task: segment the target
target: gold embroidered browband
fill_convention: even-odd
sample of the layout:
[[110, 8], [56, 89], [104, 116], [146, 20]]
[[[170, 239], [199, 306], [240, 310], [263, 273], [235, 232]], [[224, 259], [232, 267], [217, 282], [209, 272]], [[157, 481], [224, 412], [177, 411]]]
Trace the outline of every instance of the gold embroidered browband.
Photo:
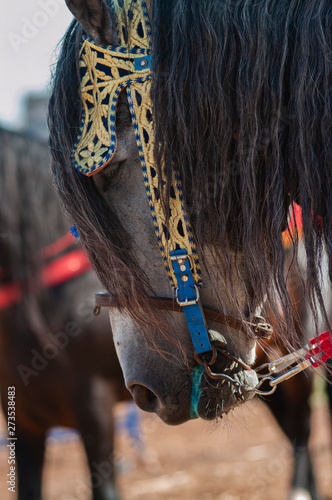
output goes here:
[[83, 36], [80, 50], [80, 59], [82, 110], [82, 120], [80, 130], [72, 154], [73, 165], [81, 175], [90, 176], [101, 170], [111, 161], [116, 149], [116, 109], [118, 98], [122, 90], [126, 90], [142, 168], [147, 195], [157, 237], [167, 273], [173, 287], [177, 289], [177, 282], [172, 266], [169, 261], [169, 253], [174, 250], [185, 249], [192, 262], [195, 285], [202, 286], [201, 272], [193, 232], [184, 205], [181, 183], [175, 171], [171, 180], [170, 217], [166, 228], [166, 218], [161, 201], [159, 190], [160, 183], [157, 170], [154, 166], [154, 135], [152, 113], [152, 104], [150, 96], [151, 80], [150, 64], [151, 60], [150, 26], [145, 1], [113, 0], [113, 6], [118, 23], [120, 46], [98, 46], [90, 38]]

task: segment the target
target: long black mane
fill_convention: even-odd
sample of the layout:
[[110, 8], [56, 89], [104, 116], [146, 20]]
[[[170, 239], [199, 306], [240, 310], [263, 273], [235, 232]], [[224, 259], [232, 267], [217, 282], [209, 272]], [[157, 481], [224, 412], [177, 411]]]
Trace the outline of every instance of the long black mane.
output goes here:
[[[244, 254], [245, 266], [253, 287], [247, 293], [254, 296], [254, 303], [258, 304], [266, 297], [275, 314], [281, 304], [286, 318], [290, 318], [290, 302], [286, 287], [284, 251], [281, 238], [293, 201], [302, 207], [304, 239], [307, 261], [307, 291], [313, 310], [322, 303], [319, 275], [323, 249], [327, 250], [330, 280], [332, 276], [332, 93], [332, 3], [328, 0], [188, 0], [152, 0], [153, 54], [153, 97], [156, 136], [155, 165], [174, 163], [180, 173], [201, 256], [205, 243], [214, 243], [216, 260], [225, 271], [225, 278], [233, 295], [236, 269], [228, 256]], [[126, 237], [115, 214], [103, 204], [91, 180], [80, 179], [70, 165], [70, 153], [77, 134], [80, 118], [79, 79], [77, 65], [77, 52], [81, 29], [74, 22], [67, 32], [55, 75], [53, 93], [50, 105], [50, 124], [53, 165], [61, 196], [68, 212], [77, 225], [84, 244], [101, 280], [122, 306], [144, 303], [143, 274], [137, 267]]]

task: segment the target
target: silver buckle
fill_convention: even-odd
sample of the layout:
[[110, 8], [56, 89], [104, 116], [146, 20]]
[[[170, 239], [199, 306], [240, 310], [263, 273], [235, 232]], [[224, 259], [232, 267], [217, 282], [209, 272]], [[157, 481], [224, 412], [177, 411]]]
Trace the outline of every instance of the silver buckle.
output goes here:
[[181, 302], [178, 297], [179, 289], [178, 287], [175, 292], [175, 297], [178, 304], [182, 307], [192, 305], [196, 305], [199, 300], [199, 291], [197, 286], [195, 285], [194, 284], [195, 294], [196, 292], [196, 297], [194, 300], [190, 300], [190, 302], [187, 298], [186, 300]]

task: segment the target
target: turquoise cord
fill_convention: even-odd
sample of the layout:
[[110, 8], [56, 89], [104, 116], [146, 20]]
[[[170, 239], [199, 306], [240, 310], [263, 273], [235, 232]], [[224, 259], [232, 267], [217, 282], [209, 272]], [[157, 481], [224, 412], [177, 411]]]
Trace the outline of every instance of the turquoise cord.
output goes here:
[[205, 370], [204, 366], [197, 364], [192, 374], [192, 385], [191, 406], [190, 411], [191, 419], [195, 419], [199, 418], [198, 410], [198, 406], [201, 395], [201, 382], [202, 376]]

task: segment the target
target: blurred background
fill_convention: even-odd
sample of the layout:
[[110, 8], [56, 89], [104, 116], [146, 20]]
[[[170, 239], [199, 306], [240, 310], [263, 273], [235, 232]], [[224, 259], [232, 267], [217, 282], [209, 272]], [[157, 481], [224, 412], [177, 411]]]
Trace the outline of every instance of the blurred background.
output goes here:
[[57, 45], [62, 37], [72, 17], [67, 8], [64, 0], [18, 0], [10, 1], [0, 0], [0, 35], [1, 39], [0, 48], [1, 73], [0, 84], [0, 125], [17, 129], [25, 126], [25, 118], [22, 106], [24, 98], [27, 94], [35, 96], [46, 95], [50, 79], [51, 66], [56, 59]]

